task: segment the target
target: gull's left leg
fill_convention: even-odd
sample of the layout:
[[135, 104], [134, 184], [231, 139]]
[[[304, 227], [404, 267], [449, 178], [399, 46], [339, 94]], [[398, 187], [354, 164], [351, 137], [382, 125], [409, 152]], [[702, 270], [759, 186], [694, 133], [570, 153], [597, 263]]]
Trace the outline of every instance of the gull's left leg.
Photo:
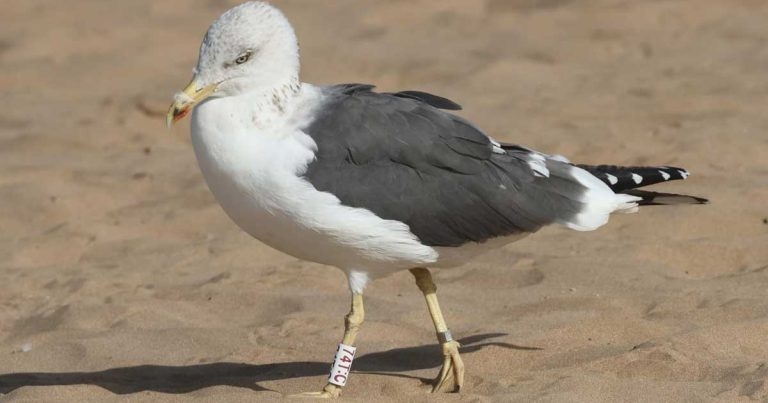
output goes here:
[[322, 391], [318, 392], [309, 392], [291, 396], [292, 397], [329, 398], [335, 398], [340, 396], [343, 386], [346, 382], [354, 355], [354, 351], [348, 348], [353, 346], [358, 332], [364, 320], [364, 315], [363, 298], [362, 293], [353, 291], [350, 311], [345, 318], [345, 331], [344, 336], [337, 352], [335, 364], [329, 377], [329, 381]]
[[438, 340], [441, 344], [444, 357], [443, 365], [439, 374], [434, 382], [432, 392], [438, 392], [452, 377], [454, 386], [453, 391], [456, 392], [460, 391], [464, 381], [464, 365], [458, 350], [460, 344], [453, 339], [451, 333], [446, 324], [439, 305], [436, 294], [436, 286], [428, 269], [424, 268], [415, 268], [410, 270], [416, 280], [417, 285], [424, 295], [431, 316], [436, 330]]

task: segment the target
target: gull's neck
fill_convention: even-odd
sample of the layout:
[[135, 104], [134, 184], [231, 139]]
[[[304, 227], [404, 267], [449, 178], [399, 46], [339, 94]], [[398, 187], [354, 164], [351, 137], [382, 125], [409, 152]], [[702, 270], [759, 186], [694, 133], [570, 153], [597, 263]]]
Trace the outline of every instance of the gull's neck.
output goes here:
[[244, 92], [238, 96], [246, 102], [250, 104], [254, 114], [253, 119], [254, 123], [261, 125], [265, 124], [269, 120], [283, 116], [289, 108], [291, 102], [301, 91], [302, 86], [297, 74], [296, 76], [286, 77], [282, 80], [273, 82], [270, 86], [258, 87]]
[[252, 103], [255, 115], [254, 122], [263, 124], [268, 117], [279, 117], [285, 114], [291, 101], [301, 92], [302, 85], [300, 79], [300, 63], [298, 43], [292, 29], [288, 28], [273, 37], [268, 45], [260, 51], [258, 56], [261, 61], [259, 71], [251, 77], [246, 78], [245, 83], [241, 89], [241, 96], [245, 97]]

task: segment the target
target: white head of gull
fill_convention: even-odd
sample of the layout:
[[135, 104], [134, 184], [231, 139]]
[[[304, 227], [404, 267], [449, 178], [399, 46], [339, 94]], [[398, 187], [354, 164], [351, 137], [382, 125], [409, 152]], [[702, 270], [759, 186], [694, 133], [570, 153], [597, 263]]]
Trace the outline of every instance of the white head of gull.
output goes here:
[[357, 333], [364, 319], [363, 292], [370, 279], [409, 269], [423, 294], [445, 359], [432, 391], [461, 388], [464, 382], [464, 364], [441, 312], [428, 267], [452, 267], [463, 263], [479, 253], [508, 244], [554, 222], [582, 232], [603, 226], [612, 212], [632, 212], [640, 205], [703, 203], [703, 198], [636, 190], [641, 186], [688, 177], [687, 171], [672, 167], [630, 167], [577, 165], [560, 156], [551, 156], [525, 147], [496, 142], [473, 124], [447, 111], [461, 109], [455, 102], [420, 90], [377, 94], [369, 84], [346, 84], [321, 87], [299, 82], [299, 46], [292, 27], [281, 12], [265, 2], [251, 1], [229, 10], [213, 23], [203, 39], [192, 82], [176, 96], [167, 114], [169, 126], [193, 110], [191, 130], [193, 147], [206, 183], [229, 217], [250, 235], [279, 250], [302, 259], [338, 267], [347, 274], [353, 301], [328, 383], [320, 392], [304, 394], [317, 397], [338, 397], [349, 375]]
[[291, 25], [280, 11], [266, 3], [254, 1], [245, 3], [226, 12], [212, 24], [202, 41], [197, 66], [193, 69], [194, 79], [186, 89], [174, 96], [180, 107], [169, 115], [169, 124], [180, 119], [193, 107], [204, 100], [233, 96], [247, 96], [255, 103], [255, 109], [263, 108], [268, 110], [281, 107], [300, 90], [299, 76], [300, 66], [298, 41]]

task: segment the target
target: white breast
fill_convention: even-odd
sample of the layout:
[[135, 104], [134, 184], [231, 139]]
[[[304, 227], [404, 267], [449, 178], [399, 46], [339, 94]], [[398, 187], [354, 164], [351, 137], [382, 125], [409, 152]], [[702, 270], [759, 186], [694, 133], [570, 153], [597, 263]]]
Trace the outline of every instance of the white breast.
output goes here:
[[421, 244], [404, 223], [379, 218], [368, 210], [343, 206], [333, 194], [318, 191], [300, 176], [314, 157], [315, 145], [311, 138], [299, 130], [317, 100], [317, 91], [307, 86], [282, 115], [260, 116], [259, 111], [243, 110], [243, 105], [255, 105], [244, 96], [213, 99], [198, 106], [192, 118], [192, 143], [202, 172], [210, 189], [229, 217], [246, 232], [274, 248], [302, 259], [336, 266], [348, 271], [355, 270], [365, 272], [374, 277], [398, 270], [434, 263], [439, 256], [434, 249]]

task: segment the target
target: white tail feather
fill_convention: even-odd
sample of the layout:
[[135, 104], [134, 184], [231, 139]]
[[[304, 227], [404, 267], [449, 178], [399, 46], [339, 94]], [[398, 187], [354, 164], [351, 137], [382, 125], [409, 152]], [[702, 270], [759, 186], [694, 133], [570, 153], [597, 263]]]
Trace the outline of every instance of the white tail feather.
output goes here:
[[[638, 209], [637, 201], [641, 200], [639, 197], [615, 193], [603, 182], [583, 169], [569, 165], [565, 165], [566, 169], [556, 169], [552, 166], [548, 166], [552, 174], [564, 179], [577, 182], [587, 189], [577, 201], [581, 202], [583, 206], [582, 210], [570, 219], [560, 223], [566, 227], [579, 231], [590, 231], [598, 228], [608, 222], [610, 214], [614, 212], [625, 213], [635, 213]], [[551, 165], [561, 165], [555, 163]]]

